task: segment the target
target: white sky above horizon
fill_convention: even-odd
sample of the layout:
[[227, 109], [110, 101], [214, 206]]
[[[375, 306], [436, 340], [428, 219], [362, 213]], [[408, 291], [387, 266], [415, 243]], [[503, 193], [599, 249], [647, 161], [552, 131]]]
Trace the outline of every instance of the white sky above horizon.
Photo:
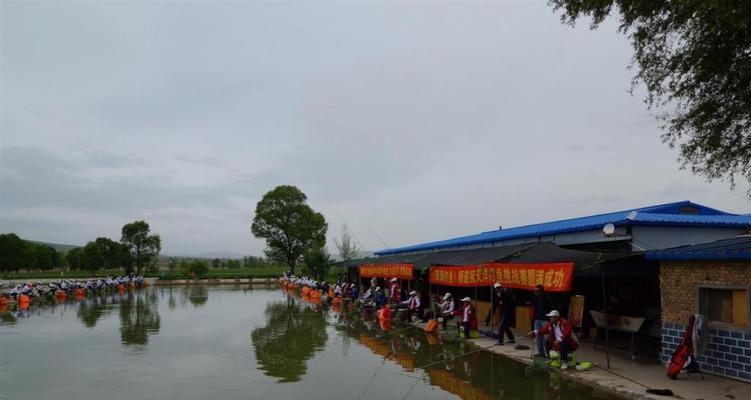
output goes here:
[[545, 2], [456, 3], [344, 2], [244, 2], [0, 3], [0, 232], [15, 232], [28, 239], [79, 245], [102, 235], [118, 239], [122, 224], [144, 218], [161, 237], [165, 255], [222, 251], [260, 255], [266, 244], [249, 233], [255, 205], [264, 193], [280, 184], [294, 184], [307, 194], [310, 206], [324, 214], [329, 224], [329, 250], [345, 222], [367, 251], [402, 246], [496, 229], [683, 200], [688, 200], [730, 212], [751, 213], [745, 182], [732, 191], [726, 182], [711, 183], [680, 168], [677, 151], [660, 142], [659, 122], [645, 106], [641, 89], [629, 95], [631, 46], [612, 20], [592, 32], [585, 23], [567, 27]]

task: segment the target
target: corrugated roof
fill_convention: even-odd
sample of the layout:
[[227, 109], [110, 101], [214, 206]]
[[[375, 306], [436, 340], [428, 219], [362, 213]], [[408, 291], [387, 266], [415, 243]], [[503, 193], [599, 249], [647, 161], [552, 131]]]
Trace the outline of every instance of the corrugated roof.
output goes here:
[[[729, 213], [687, 201], [681, 201], [608, 213], [523, 226], [486, 232], [444, 240], [396, 248], [386, 249], [376, 252], [378, 256], [390, 255], [410, 252], [436, 250], [446, 248], [481, 244], [507, 240], [600, 229], [606, 224], [611, 223], [617, 226], [633, 225], [708, 226], [726, 227], [730, 226], [751, 227], [751, 215], [739, 215]], [[693, 208], [694, 214], [684, 214], [680, 212], [687, 207]]]
[[685, 246], [649, 252], [645, 255], [647, 259], [662, 260], [751, 260], [751, 235], [738, 236], [738, 237], [711, 242]]

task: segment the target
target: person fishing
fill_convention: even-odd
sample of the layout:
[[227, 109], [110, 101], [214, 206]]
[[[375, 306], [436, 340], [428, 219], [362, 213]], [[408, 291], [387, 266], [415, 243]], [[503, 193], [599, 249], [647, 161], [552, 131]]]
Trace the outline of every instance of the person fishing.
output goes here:
[[[534, 297], [532, 305], [533, 309], [533, 329], [536, 330], [540, 329], [547, 324], [547, 314], [552, 310], [552, 302], [548, 293], [545, 292], [543, 284], [538, 284], [534, 293]], [[537, 356], [547, 356], [547, 352], [545, 348], [545, 339], [544, 335], [537, 335], [536, 338]]]
[[412, 322], [412, 316], [418, 313], [420, 308], [420, 299], [418, 293], [413, 290], [409, 294], [410, 298], [400, 303], [401, 305], [408, 306], [403, 320], [405, 322]]
[[561, 369], [568, 369], [568, 354], [575, 351], [578, 347], [578, 341], [573, 333], [572, 325], [566, 320], [560, 317], [560, 313], [556, 310], [553, 310], [546, 315], [550, 321], [542, 328], [530, 331], [526, 336], [530, 338], [546, 334], [549, 335], [548, 342], [550, 349], [554, 350], [559, 352], [561, 359]]
[[498, 295], [498, 304], [501, 308], [501, 323], [498, 327], [498, 346], [504, 346], [503, 338], [504, 334], [508, 337], [508, 343], [516, 343], [513, 332], [511, 332], [511, 325], [513, 321], [516, 307], [514, 299], [514, 293], [508, 288], [504, 288], [500, 283], [496, 282], [494, 286], [495, 290]]
[[397, 277], [393, 277], [389, 282], [389, 303], [398, 303], [401, 297], [399, 281]]
[[476, 311], [474, 306], [471, 302], [471, 297], [465, 297], [461, 299], [463, 304], [462, 311], [462, 320], [461, 324], [464, 330], [464, 335], [465, 339], [470, 337], [470, 332], [477, 329], [477, 322]]
[[454, 300], [450, 292], [446, 292], [443, 298], [443, 302], [440, 303], [441, 311], [440, 317], [442, 318], [442, 326], [444, 330], [446, 329], [448, 320], [453, 319], [454, 315], [455, 307]]
[[351, 287], [350, 294], [350, 298], [353, 303], [358, 299], [359, 295], [359, 291], [357, 286], [355, 283], [351, 283], [350, 286]]
[[381, 287], [376, 287], [375, 294], [375, 298], [374, 300], [376, 309], [380, 309], [384, 304], [387, 304], [387, 299]]

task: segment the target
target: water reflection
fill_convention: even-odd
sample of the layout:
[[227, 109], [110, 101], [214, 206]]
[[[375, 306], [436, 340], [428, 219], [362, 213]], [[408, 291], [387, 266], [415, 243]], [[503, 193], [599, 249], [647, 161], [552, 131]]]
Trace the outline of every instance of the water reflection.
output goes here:
[[185, 288], [185, 295], [193, 306], [197, 307], [205, 304], [208, 300], [208, 287], [203, 285], [192, 285]]
[[157, 307], [157, 297], [154, 291], [147, 292], [129, 292], [123, 295], [122, 301], [119, 304], [119, 309], [121, 341], [126, 344], [131, 345], [147, 345], [149, 336], [158, 333], [160, 328], [160, 319]]
[[394, 325], [389, 332], [382, 330], [376, 318], [355, 313], [343, 312], [336, 317], [336, 328], [346, 337], [351, 337], [385, 360], [399, 365], [405, 371], [418, 373], [416, 379], [426, 378], [432, 384], [463, 399], [527, 399], [532, 398], [536, 400], [589, 399], [596, 397], [587, 386], [564, 380], [558, 372], [546, 370], [531, 370], [524, 365], [508, 358], [498, 356], [463, 342], [441, 340], [439, 336], [401, 325]]
[[94, 296], [85, 299], [81, 302], [77, 311], [77, 315], [86, 327], [93, 328], [100, 319], [111, 312], [111, 305], [109, 305], [107, 296]]
[[279, 382], [295, 382], [300, 380], [307, 370], [307, 362], [317, 351], [321, 351], [324, 347], [328, 338], [326, 331], [326, 316], [316, 307], [303, 304], [292, 297], [288, 297], [286, 302], [276, 302], [268, 303], [265, 312], [267, 323], [266, 327], [255, 329], [251, 334], [251, 338], [257, 360], [265, 374], [272, 377], [279, 378]]

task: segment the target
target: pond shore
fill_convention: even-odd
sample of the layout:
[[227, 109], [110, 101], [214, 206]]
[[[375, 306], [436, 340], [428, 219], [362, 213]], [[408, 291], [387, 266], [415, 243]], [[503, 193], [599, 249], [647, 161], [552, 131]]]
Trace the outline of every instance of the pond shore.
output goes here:
[[[610, 370], [606, 369], [605, 351], [592, 349], [592, 343], [585, 340], [577, 351], [578, 361], [589, 361], [593, 363], [593, 368], [586, 371], [579, 371], [572, 367], [566, 370], [555, 370], [567, 379], [587, 385], [596, 389], [609, 392], [625, 398], [636, 400], [664, 400], [668, 399], [705, 400], [751, 399], [751, 384], [712, 375], [705, 372], [703, 380], [700, 374], [680, 375], [676, 381], [667, 378], [665, 366], [655, 361], [631, 360], [629, 356], [617, 353], [610, 355]], [[526, 332], [513, 330], [517, 340], [517, 344], [500, 346], [495, 345], [498, 340], [488, 337], [467, 340], [488, 351], [531, 365], [534, 342], [523, 337]], [[673, 390], [674, 396], [662, 396], [646, 393], [647, 388]], [[518, 350], [514, 348], [518, 344], [528, 345], [530, 350]], [[418, 327], [423, 328], [425, 323], [414, 323]]]

